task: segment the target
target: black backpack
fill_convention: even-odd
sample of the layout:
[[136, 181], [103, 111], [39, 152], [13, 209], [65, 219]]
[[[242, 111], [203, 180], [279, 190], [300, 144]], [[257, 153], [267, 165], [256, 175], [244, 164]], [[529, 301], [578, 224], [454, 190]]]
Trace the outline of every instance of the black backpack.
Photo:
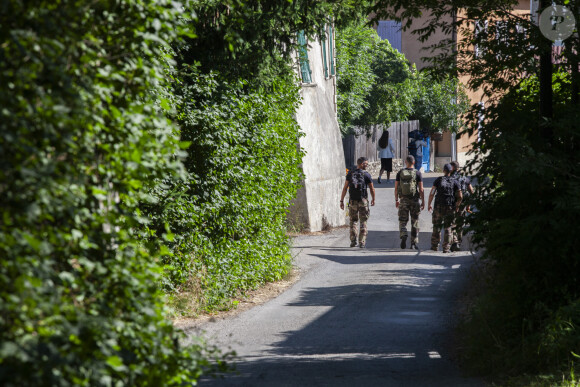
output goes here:
[[366, 195], [366, 190], [367, 188], [365, 178], [364, 170], [356, 168], [351, 174], [349, 184], [349, 193], [350, 199], [355, 200], [362, 200]]
[[455, 179], [449, 176], [443, 176], [441, 180], [440, 184], [437, 188], [437, 202], [446, 206], [453, 206], [455, 203]]
[[459, 184], [461, 190], [463, 195], [464, 199], [470, 195], [469, 191], [468, 190], [468, 181], [469, 181], [468, 177], [459, 174], [458, 172], [451, 176], [456, 179]]
[[461, 176], [459, 180], [460, 185], [464, 198], [465, 198], [469, 197], [470, 193], [468, 189], [468, 181], [469, 181], [468, 177], [464, 176]]

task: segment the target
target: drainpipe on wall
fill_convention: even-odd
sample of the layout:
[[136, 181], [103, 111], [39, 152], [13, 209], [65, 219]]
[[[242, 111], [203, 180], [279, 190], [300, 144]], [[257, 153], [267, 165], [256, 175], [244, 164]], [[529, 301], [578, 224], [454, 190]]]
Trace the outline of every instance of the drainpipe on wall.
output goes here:
[[539, 0], [531, 0], [530, 3], [530, 13], [533, 23], [537, 25], [539, 24], [539, 16], [538, 12], [539, 6]]
[[452, 161], [457, 161], [457, 147], [456, 134], [454, 131], [451, 135], [451, 155]]
[[[457, 161], [457, 137], [455, 132], [451, 132], [451, 160], [453, 161]], [[457, 101], [456, 96], [451, 98], [451, 103], [456, 105]], [[455, 127], [455, 120], [453, 120], [453, 123]]]

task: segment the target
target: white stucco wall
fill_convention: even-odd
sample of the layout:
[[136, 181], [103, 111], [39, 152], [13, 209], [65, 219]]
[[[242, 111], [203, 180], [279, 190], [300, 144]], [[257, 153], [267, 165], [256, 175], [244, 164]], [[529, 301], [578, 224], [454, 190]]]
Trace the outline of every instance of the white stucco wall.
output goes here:
[[300, 107], [296, 113], [297, 121], [305, 134], [300, 140], [300, 147], [307, 153], [304, 157], [302, 166], [305, 177], [302, 190], [298, 194], [289, 216], [290, 220], [305, 229], [312, 231], [318, 231], [330, 227], [336, 227], [346, 224], [345, 213], [339, 207], [340, 196], [345, 180], [344, 158], [341, 135], [337, 120], [335, 106], [335, 77], [325, 78], [323, 65], [322, 48], [319, 42], [310, 40], [309, 45], [309, 59], [312, 72], [312, 83], [302, 86], [301, 94], [303, 99]]

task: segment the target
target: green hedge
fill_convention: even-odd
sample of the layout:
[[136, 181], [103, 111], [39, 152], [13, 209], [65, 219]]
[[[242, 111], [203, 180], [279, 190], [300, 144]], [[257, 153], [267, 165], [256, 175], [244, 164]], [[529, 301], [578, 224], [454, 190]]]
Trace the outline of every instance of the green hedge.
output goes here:
[[185, 24], [195, 32], [196, 37], [173, 46], [177, 65], [171, 75], [174, 81], [172, 103], [178, 108], [173, 119], [180, 124], [182, 140], [190, 144], [186, 161], [187, 176], [183, 179], [166, 178], [151, 191], [157, 202], [152, 205], [145, 204], [140, 208], [150, 221], [148, 232], [151, 240], [164, 238], [170, 241], [164, 259], [165, 266], [164, 289], [173, 296], [178, 310], [184, 302], [186, 312], [230, 307], [235, 296], [268, 281], [279, 279], [287, 273], [291, 264], [290, 251], [286, 235], [286, 215], [301, 180], [301, 153], [298, 148], [299, 129], [294, 116], [300, 102], [292, 56], [298, 31], [303, 30], [310, 38], [320, 32], [333, 13], [343, 21], [342, 6], [350, 1], [327, 2], [293, 1], [227, 1], [205, 0], [190, 4], [190, 8], [199, 18]]
[[281, 81], [271, 92], [247, 90], [243, 82], [231, 83], [221, 80], [215, 74], [203, 75], [186, 66], [177, 90], [181, 104], [178, 119], [181, 124], [181, 138], [190, 144], [186, 161], [187, 179], [167, 181], [154, 192], [158, 202], [143, 209], [153, 219], [149, 229], [154, 237], [172, 232], [171, 252], [165, 258], [167, 276], [164, 283], [167, 290], [178, 292], [186, 283], [202, 290], [198, 296], [205, 309], [220, 307], [241, 290], [253, 288], [262, 283], [279, 279], [289, 271], [291, 260], [286, 232], [286, 213], [299, 185], [301, 177], [300, 167], [301, 153], [298, 149], [299, 127], [293, 118], [299, 102], [297, 88], [294, 84]]
[[155, 107], [154, 95], [164, 95], [162, 88], [168, 61], [165, 47], [177, 38], [179, 10], [171, 0], [154, 2], [129, 1], [87, 2], [7, 1], [0, 9], [0, 167], [0, 384], [8, 386], [125, 385], [172, 385], [195, 381], [208, 364], [203, 346], [181, 347], [178, 342], [179, 336], [164, 316], [163, 298], [157, 287], [160, 271], [156, 263], [158, 247], [153, 243], [144, 246], [139, 230], [143, 219], [138, 216], [137, 204], [147, 200], [150, 181], [179, 173], [182, 165], [173, 155], [177, 152], [176, 129]]

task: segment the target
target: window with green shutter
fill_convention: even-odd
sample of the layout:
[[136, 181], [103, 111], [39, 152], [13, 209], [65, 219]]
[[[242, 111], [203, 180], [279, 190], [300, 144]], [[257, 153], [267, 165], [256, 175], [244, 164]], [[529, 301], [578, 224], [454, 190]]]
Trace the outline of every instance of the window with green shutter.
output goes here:
[[329, 39], [328, 37], [329, 47], [330, 68], [330, 72], [331, 76], [334, 76], [335, 74], [334, 53], [333, 40], [333, 33], [332, 20], [331, 22], [328, 26], [328, 33]]
[[323, 35], [321, 39], [322, 52], [323, 60], [324, 74], [325, 78], [329, 78], [328, 73], [327, 56], [327, 52], [326, 48], [327, 40], [325, 35]]
[[298, 33], [299, 57], [300, 63], [300, 67], [302, 78], [303, 83], [312, 83], [311, 70], [308, 57], [308, 49], [305, 35], [303, 30]]

